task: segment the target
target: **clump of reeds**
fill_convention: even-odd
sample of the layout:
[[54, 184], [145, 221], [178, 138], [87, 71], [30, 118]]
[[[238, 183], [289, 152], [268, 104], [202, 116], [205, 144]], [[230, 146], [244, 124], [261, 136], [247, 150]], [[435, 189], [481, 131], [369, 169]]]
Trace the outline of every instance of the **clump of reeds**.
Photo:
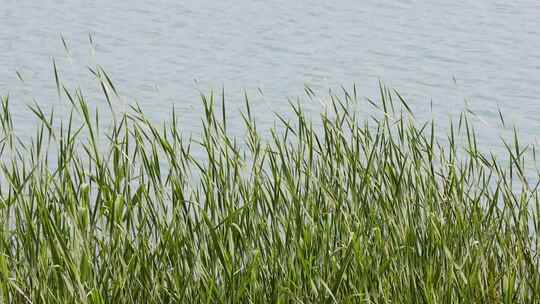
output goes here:
[[[71, 92], [59, 85], [59, 90], [73, 108], [68, 120], [60, 124], [36, 105], [31, 107], [41, 125], [30, 143], [18, 140], [14, 132], [7, 98], [3, 98], [1, 111], [0, 274], [0, 303], [304, 303], [319, 302], [342, 303], [377, 303], [534, 302], [540, 298], [538, 243], [538, 189], [526, 177], [523, 160], [526, 149], [516, 142], [508, 147], [508, 163], [479, 150], [468, 114], [450, 127], [446, 141], [437, 140], [433, 123], [416, 122], [409, 107], [398, 93], [382, 87], [381, 102], [375, 103], [382, 115], [360, 115], [352, 105], [358, 103], [355, 91], [331, 96], [329, 108], [320, 115], [321, 127], [314, 127], [299, 106], [291, 105], [296, 120], [278, 119], [280, 126], [264, 138], [259, 135], [247, 100], [243, 117], [246, 130], [245, 138], [229, 137], [224, 107], [212, 95], [203, 97], [204, 123], [201, 138], [187, 139], [181, 135], [181, 125], [174, 113], [170, 122], [156, 127], [137, 106], [114, 116], [107, 131], [99, 127], [99, 120], [79, 90]], [[114, 89], [107, 76], [102, 77], [106, 100]]]

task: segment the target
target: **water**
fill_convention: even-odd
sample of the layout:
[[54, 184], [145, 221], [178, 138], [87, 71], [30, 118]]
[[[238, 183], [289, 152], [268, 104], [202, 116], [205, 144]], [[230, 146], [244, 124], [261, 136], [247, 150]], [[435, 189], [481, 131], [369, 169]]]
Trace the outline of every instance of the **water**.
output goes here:
[[[58, 100], [52, 70], [52, 57], [56, 58], [64, 82], [71, 87], [81, 86], [97, 97], [97, 88], [85, 66], [99, 63], [109, 72], [127, 103], [137, 100], [153, 119], [159, 121], [168, 117], [173, 104], [183, 119], [183, 127], [190, 132], [196, 132], [199, 125], [199, 92], [226, 87], [228, 103], [233, 111], [242, 107], [242, 91], [253, 97], [255, 110], [263, 125], [272, 124], [272, 111], [281, 112], [288, 110], [287, 99], [303, 96], [304, 85], [310, 85], [323, 97], [327, 90], [357, 84], [361, 96], [376, 97], [379, 79], [403, 92], [419, 117], [443, 119], [464, 109], [466, 100], [480, 118], [479, 139], [489, 148], [500, 147], [499, 135], [504, 133], [498, 121], [498, 107], [504, 113], [508, 122], [516, 123], [525, 142], [534, 142], [539, 130], [540, 99], [540, 3], [536, 0], [493, 0], [373, 1], [344, 0], [333, 3], [318, 1], [206, 1], [25, 1], [3, 0], [0, 11], [0, 94], [11, 96], [16, 120], [25, 131], [35, 120], [25, 106], [35, 98], [42, 107], [63, 107]], [[323, 106], [317, 102], [305, 105], [312, 112], [321, 111]], [[71, 52], [67, 55], [60, 38], [61, 33], [65, 38]], [[94, 53], [87, 38], [92, 34], [96, 44]], [[24, 84], [17, 78], [16, 70], [25, 78]], [[233, 129], [238, 119], [231, 122]]]

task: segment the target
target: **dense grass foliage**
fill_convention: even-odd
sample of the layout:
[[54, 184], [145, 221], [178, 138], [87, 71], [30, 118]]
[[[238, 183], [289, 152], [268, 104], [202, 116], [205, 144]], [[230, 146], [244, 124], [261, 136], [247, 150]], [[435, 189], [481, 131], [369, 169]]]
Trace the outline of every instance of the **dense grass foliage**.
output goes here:
[[[3, 98], [1, 113], [0, 272], [0, 303], [308, 303], [436, 303], [477, 302], [532, 303], [540, 298], [538, 191], [523, 167], [526, 150], [515, 140], [501, 160], [478, 149], [469, 114], [462, 114], [446, 134], [436, 134], [433, 123], [419, 123], [398, 93], [382, 88], [380, 102], [358, 102], [353, 91], [331, 97], [328, 109], [316, 120], [309, 120], [298, 105], [290, 105], [294, 120], [276, 116], [277, 128], [264, 137], [258, 133], [247, 99], [243, 116], [246, 130], [244, 138], [228, 136], [227, 119], [221, 101], [211, 96], [203, 97], [204, 125], [200, 138], [188, 139], [180, 135], [181, 125], [174, 113], [169, 123], [153, 125], [137, 106], [111, 117], [110, 126], [104, 129], [80, 92], [61, 89], [62, 95], [71, 102], [72, 115], [61, 124], [35, 105], [31, 107], [40, 125], [31, 142], [21, 141], [15, 136], [7, 98]], [[379, 115], [364, 115], [354, 110], [358, 103], [375, 107]], [[115, 89], [102, 79], [107, 100]]]

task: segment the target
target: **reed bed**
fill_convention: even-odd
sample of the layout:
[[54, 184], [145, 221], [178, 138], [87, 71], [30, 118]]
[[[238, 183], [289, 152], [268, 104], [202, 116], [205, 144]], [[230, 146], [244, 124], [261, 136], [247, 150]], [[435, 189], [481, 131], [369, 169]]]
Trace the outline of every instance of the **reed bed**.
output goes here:
[[[62, 124], [36, 105], [30, 106], [39, 125], [31, 141], [20, 140], [14, 132], [8, 97], [2, 99], [1, 117], [0, 260], [0, 303], [440, 303], [472, 302], [495, 303], [532, 303], [540, 300], [538, 184], [532, 183], [525, 165], [525, 155], [534, 154], [532, 147], [522, 147], [516, 138], [507, 145], [507, 154], [499, 158], [478, 148], [470, 114], [464, 113], [452, 123], [447, 133], [437, 133], [434, 122], [419, 123], [404, 99], [396, 92], [382, 86], [380, 101], [358, 101], [355, 89], [330, 96], [329, 106], [318, 118], [309, 119], [299, 105], [291, 103], [292, 120], [276, 115], [276, 127], [263, 137], [258, 130], [246, 98], [244, 114], [245, 137], [229, 136], [225, 101], [213, 95], [202, 96], [203, 126], [199, 139], [182, 136], [180, 119], [173, 113], [168, 123], [153, 124], [136, 105], [123, 113], [114, 113], [104, 129], [95, 110], [89, 106], [80, 90], [68, 91], [56, 78], [60, 94], [70, 101], [71, 114]], [[116, 92], [106, 74], [96, 71], [101, 77], [106, 101]], [[361, 114], [363, 106], [370, 105], [378, 114]]]

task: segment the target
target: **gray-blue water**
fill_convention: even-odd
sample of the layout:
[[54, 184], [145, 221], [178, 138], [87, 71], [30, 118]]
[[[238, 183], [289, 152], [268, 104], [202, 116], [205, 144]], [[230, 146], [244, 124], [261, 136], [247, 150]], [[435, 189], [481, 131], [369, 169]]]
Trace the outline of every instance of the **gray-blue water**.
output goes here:
[[[10, 94], [16, 122], [25, 129], [36, 121], [25, 106], [35, 98], [42, 107], [62, 107], [58, 101], [52, 69], [52, 57], [56, 58], [63, 83], [72, 88], [79, 85], [90, 92], [97, 92], [95, 82], [85, 66], [101, 65], [109, 72], [127, 103], [135, 99], [155, 121], [167, 118], [173, 105], [180, 114], [186, 131], [196, 131], [200, 117], [199, 91], [218, 90], [224, 85], [231, 109], [241, 108], [243, 89], [253, 98], [254, 109], [265, 125], [272, 121], [272, 112], [288, 111], [287, 98], [303, 97], [304, 85], [312, 86], [321, 97], [330, 89], [357, 84], [359, 95], [376, 98], [379, 79], [406, 96], [417, 114], [422, 117], [444, 119], [463, 110], [467, 99], [469, 107], [479, 115], [479, 138], [490, 148], [499, 146], [500, 125], [497, 108], [501, 109], [509, 122], [516, 123], [525, 141], [533, 143], [540, 128], [540, 3], [536, 0], [491, 0], [373, 1], [252, 1], [242, 0], [220, 1], [201, 0], [195, 1], [28, 1], [0, 0], [0, 95]], [[310, 111], [323, 110], [320, 102], [306, 105]], [[65, 37], [70, 53], [64, 50], [60, 35]], [[93, 35], [96, 44], [94, 52], [87, 37]], [[23, 76], [24, 83], [17, 78], [16, 70]]]

